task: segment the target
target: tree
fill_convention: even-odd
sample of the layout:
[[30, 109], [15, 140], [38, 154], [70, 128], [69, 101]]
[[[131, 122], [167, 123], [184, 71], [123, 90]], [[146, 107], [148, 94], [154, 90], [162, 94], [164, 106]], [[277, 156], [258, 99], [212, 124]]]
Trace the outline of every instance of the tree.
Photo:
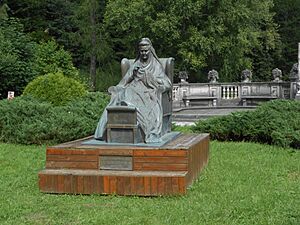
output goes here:
[[17, 0], [10, 0], [8, 4], [9, 4], [11, 16], [17, 17], [24, 24], [24, 28], [26, 33], [30, 33], [33, 38], [37, 41], [46, 41], [54, 37], [58, 43], [67, 47], [69, 47], [71, 43], [69, 43], [68, 33], [73, 31], [75, 24], [72, 23], [71, 18], [73, 11], [73, 7], [77, 1], [61, 0], [46, 0], [42, 1], [36, 0], [25, 0], [21, 1]]
[[300, 0], [274, 0], [275, 6], [274, 8], [275, 16], [274, 18], [276, 23], [279, 24], [279, 33], [281, 37], [282, 45], [282, 57], [276, 60], [277, 67], [281, 68], [284, 74], [288, 75], [294, 63], [297, 62], [298, 44], [300, 41]]
[[[200, 70], [200, 76], [206, 77], [207, 71], [213, 68], [220, 71], [220, 79], [223, 81], [238, 81], [240, 76], [240, 71], [246, 68], [257, 70], [256, 66], [260, 64], [253, 64], [253, 60], [254, 54], [257, 49], [265, 49], [270, 50], [275, 49], [278, 37], [275, 24], [272, 19], [273, 15], [271, 11], [273, 5], [271, 0], [254, 0], [250, 1], [242, 0], [237, 1], [233, 0], [224, 0], [220, 1], [210, 0], [137, 0], [133, 1], [115, 0], [108, 1], [104, 20], [106, 28], [110, 35], [112, 45], [115, 51], [128, 52], [134, 42], [142, 36], [147, 36], [152, 39], [161, 56], [172, 56], [176, 58], [177, 65], [181, 68], [189, 68], [191, 73], [198, 74]], [[202, 79], [199, 77], [193, 79], [196, 80]], [[130, 55], [134, 56], [132, 51]]]
[[8, 91], [15, 91], [16, 95], [20, 94], [27, 83], [32, 80], [34, 76], [31, 65], [31, 61], [33, 56], [36, 43], [30, 40], [30, 39], [23, 31], [23, 26], [17, 19], [13, 18], [0, 19], [0, 76], [1, 80], [0, 87], [0, 99], [5, 98]]
[[77, 44], [83, 51], [84, 60], [88, 60], [89, 66], [90, 82], [90, 86], [92, 90], [96, 90], [96, 78], [97, 66], [100, 67], [110, 62], [111, 49], [107, 42], [107, 38], [106, 33], [103, 28], [103, 17], [105, 10], [105, 1], [87, 0], [82, 0], [79, 6], [76, 10], [74, 19], [76, 22], [78, 29], [74, 34], [73, 39]]
[[4, 2], [0, 2], [0, 19], [4, 19], [8, 18], [8, 12], [10, 9], [7, 4], [6, 1], [2, 1]]
[[77, 69], [73, 65], [71, 55], [60, 47], [53, 41], [45, 43], [38, 44], [32, 40], [30, 36], [24, 33], [23, 26], [18, 19], [10, 17], [12, 18], [0, 19], [0, 76], [1, 80], [0, 87], [0, 98], [5, 98], [8, 91], [15, 91], [16, 95], [20, 95], [27, 84], [37, 76], [52, 72], [52, 73], [60, 71], [70, 77], [77, 77], [78, 73]]
[[53, 40], [46, 42], [42, 42], [36, 46], [34, 54], [32, 58], [32, 64], [31, 62], [33, 72], [35, 76], [44, 75], [50, 73], [62, 72], [66, 76], [74, 78], [78, 78], [78, 70], [74, 66], [72, 62], [72, 58], [70, 53], [66, 51], [61, 47]]

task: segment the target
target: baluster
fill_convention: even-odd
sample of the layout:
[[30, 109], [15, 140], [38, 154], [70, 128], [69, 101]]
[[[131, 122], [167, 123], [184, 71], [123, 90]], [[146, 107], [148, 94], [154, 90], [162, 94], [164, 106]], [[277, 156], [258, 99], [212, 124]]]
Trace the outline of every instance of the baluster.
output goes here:
[[225, 99], [225, 89], [226, 88], [222, 87], [222, 99]]
[[230, 88], [231, 87], [227, 86], [227, 99], [231, 98], [230, 97]]
[[228, 86], [227, 87], [227, 99], [229, 99], [230, 94], [230, 90]]

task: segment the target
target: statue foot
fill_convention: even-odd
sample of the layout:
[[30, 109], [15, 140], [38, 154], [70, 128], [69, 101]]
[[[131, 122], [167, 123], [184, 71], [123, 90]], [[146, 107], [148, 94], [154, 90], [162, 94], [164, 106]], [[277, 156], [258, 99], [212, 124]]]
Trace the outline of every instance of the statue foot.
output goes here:
[[121, 101], [120, 104], [122, 106], [128, 106], [128, 105], [125, 101]]
[[158, 135], [152, 134], [151, 133], [149, 138], [147, 138], [146, 143], [157, 143], [162, 142], [162, 139], [159, 137], [156, 136]]

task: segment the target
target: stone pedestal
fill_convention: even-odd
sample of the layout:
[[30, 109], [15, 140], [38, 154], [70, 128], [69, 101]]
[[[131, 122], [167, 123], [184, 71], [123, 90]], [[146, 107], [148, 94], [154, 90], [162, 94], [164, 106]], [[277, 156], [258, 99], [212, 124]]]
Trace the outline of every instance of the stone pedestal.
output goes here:
[[39, 187], [41, 192], [50, 193], [91, 194], [107, 194], [130, 195], [152, 196], [165, 195], [176, 195], [185, 194], [189, 185], [198, 177], [200, 172], [208, 162], [209, 148], [209, 134], [180, 134], [175, 138], [161, 146], [139, 145], [110, 145], [88, 144], [92, 137], [87, 138], [51, 147], [47, 147], [46, 156], [46, 168], [39, 172]]
[[107, 125], [107, 143], [131, 143], [133, 144], [138, 143], [143, 143], [145, 138], [144, 139], [144, 135], [137, 122], [137, 112], [135, 107], [113, 106], [115, 107], [107, 107], [108, 120]]

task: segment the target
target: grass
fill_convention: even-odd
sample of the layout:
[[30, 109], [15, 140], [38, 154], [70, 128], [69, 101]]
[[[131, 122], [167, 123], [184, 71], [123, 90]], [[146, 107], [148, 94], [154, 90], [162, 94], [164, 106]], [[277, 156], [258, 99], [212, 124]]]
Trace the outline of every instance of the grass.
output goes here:
[[37, 172], [43, 168], [45, 163], [45, 147], [4, 144], [0, 144], [0, 224], [149, 224], [157, 225], [162, 224], [294, 224], [300, 224], [300, 151], [250, 143], [224, 143], [212, 141], [211, 146], [211, 151], [209, 164], [185, 196], [169, 197], [135, 197], [84, 195], [60, 195], [39, 193]]

